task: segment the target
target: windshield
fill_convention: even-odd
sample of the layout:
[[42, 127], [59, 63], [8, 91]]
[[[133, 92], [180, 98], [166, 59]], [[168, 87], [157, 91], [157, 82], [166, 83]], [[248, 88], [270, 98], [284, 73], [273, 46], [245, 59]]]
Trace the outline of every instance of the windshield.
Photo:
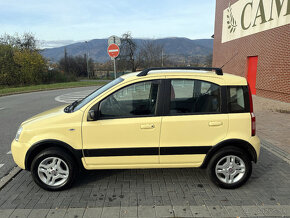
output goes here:
[[73, 111], [77, 111], [78, 110], [95, 98], [112, 87], [118, 84], [124, 80], [124, 79], [120, 77], [116, 79], [107, 84], [96, 90], [80, 101], [78, 103], [75, 107]]

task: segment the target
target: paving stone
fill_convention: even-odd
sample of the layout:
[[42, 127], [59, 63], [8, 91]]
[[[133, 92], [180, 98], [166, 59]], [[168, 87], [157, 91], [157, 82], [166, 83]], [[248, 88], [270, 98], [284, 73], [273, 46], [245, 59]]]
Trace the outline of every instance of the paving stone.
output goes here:
[[103, 218], [107, 218], [118, 217], [120, 216], [120, 207], [104, 207], [102, 213], [101, 217]]
[[49, 211], [49, 209], [34, 209], [36, 210], [31, 210], [31, 212], [28, 217], [29, 218], [45, 218]]
[[46, 203], [38, 203], [34, 205], [34, 209], [51, 209], [52, 201], [50, 204]]
[[174, 217], [174, 213], [175, 214], [173, 210], [172, 206], [157, 206], [155, 207], [156, 213], [156, 217]]
[[69, 208], [86, 208], [87, 207], [87, 203], [85, 202], [71, 202], [69, 206]]
[[5, 210], [0, 209], [0, 216], [1, 218], [4, 217], [2, 218], [6, 217], [4, 218], [9, 217], [9, 215], [13, 213], [14, 209], [3, 209]]
[[236, 217], [242, 217], [246, 216], [246, 214], [241, 206], [225, 206], [224, 208], [226, 209], [231, 216]]
[[50, 209], [47, 215], [47, 218], [63, 218], [65, 215], [67, 210], [65, 209]]
[[268, 206], [261, 206], [259, 207], [264, 215], [269, 217], [270, 216], [277, 216], [281, 217], [283, 214], [284, 216], [283, 211], [280, 207], [279, 207], [271, 205], [266, 205]]
[[64, 217], [67, 218], [74, 218], [83, 217], [85, 209], [86, 208], [71, 208], [67, 209], [67, 210]]
[[211, 217], [211, 215], [207, 207], [205, 206], [190, 206], [191, 211], [192, 213], [192, 217]]
[[96, 218], [101, 217], [102, 212], [102, 208], [87, 208], [85, 211], [83, 218]]
[[177, 217], [192, 217], [192, 215], [191, 210], [189, 206], [173, 206], [174, 215]]
[[138, 211], [137, 206], [135, 207], [121, 207], [120, 212], [120, 217], [129, 217], [134, 218], [138, 216]]
[[231, 216], [223, 206], [208, 206], [209, 211], [213, 217], [229, 217]]
[[278, 207], [281, 212], [284, 216], [289, 216], [290, 218], [290, 205], [279, 205]]
[[30, 215], [31, 209], [15, 209], [12, 214], [11, 214], [9, 218], [24, 218], [28, 217], [29, 213]]
[[261, 210], [258, 206], [242, 206], [243, 210], [245, 211], [246, 215], [251, 217], [256, 216], [263, 216], [263, 214]]
[[143, 218], [148, 218], [152, 217], [151, 218], [156, 216], [155, 209], [155, 207], [153, 206], [149, 207], [151, 206], [138, 206], [138, 217]]

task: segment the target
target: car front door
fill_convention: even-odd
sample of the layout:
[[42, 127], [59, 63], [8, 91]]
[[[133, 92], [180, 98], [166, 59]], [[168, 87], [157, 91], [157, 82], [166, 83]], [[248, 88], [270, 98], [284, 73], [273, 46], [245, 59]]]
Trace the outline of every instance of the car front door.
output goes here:
[[131, 167], [147, 164], [159, 164], [159, 143], [161, 123], [161, 117], [157, 116], [158, 106], [158, 101], [160, 97], [160, 86], [161, 80], [152, 80], [131, 84], [122, 88], [106, 97], [89, 110], [94, 110], [97, 114], [97, 119], [92, 121], [84, 120], [82, 125], [83, 143], [83, 151], [85, 162], [90, 168], [102, 168], [106, 165], [110, 168], [122, 168]]
[[212, 146], [221, 141], [227, 135], [228, 121], [228, 114], [224, 113], [221, 113], [221, 86], [210, 82], [200, 80], [188, 79], [170, 79], [166, 80], [167, 94], [167, 104], [165, 104], [165, 115], [162, 119], [162, 124], [160, 140], [160, 164], [188, 164], [194, 166], [199, 166], [202, 162], [206, 154]]

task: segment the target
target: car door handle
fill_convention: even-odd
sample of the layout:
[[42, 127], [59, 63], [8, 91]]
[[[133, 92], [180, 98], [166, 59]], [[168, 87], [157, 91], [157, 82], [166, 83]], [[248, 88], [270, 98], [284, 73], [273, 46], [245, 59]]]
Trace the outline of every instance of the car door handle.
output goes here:
[[141, 129], [151, 129], [155, 128], [155, 125], [153, 124], [141, 124], [140, 128], [141, 126]]
[[214, 127], [215, 126], [219, 126], [223, 125], [223, 122], [219, 121], [212, 121], [208, 123], [208, 125]]

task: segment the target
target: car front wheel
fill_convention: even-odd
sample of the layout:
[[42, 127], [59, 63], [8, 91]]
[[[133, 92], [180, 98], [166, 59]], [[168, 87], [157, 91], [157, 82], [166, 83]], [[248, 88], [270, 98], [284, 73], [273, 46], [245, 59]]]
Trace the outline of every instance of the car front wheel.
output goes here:
[[31, 166], [31, 173], [34, 180], [39, 186], [47, 190], [54, 191], [60, 190], [68, 187], [72, 184], [75, 177], [76, 168], [73, 159], [66, 152], [61, 149], [55, 148], [51, 148], [46, 150], [45, 150], [37, 155], [34, 159]]
[[213, 182], [219, 186], [223, 188], [235, 188], [239, 187], [245, 183], [249, 178], [251, 174], [252, 170], [252, 164], [246, 153], [242, 150], [238, 148], [234, 147], [227, 147], [222, 149], [215, 154], [212, 158], [208, 166], [207, 170], [210, 177]]

